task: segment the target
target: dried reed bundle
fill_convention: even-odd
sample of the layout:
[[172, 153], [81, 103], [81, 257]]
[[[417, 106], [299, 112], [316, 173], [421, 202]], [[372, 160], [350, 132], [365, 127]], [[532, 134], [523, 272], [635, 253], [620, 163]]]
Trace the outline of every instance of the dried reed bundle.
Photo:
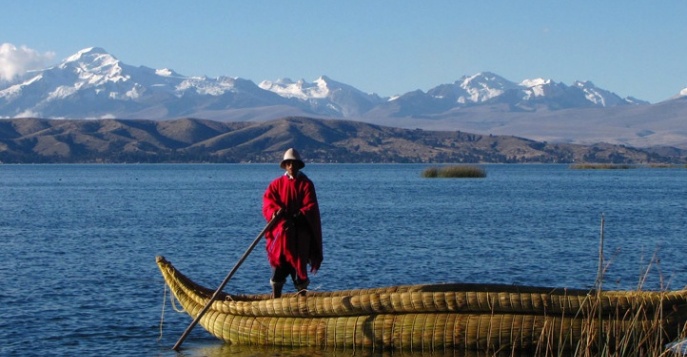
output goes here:
[[[687, 292], [606, 291], [598, 295], [595, 291], [500, 285], [455, 284], [402, 286], [331, 292], [309, 292], [307, 296], [295, 295], [273, 300], [267, 295], [222, 295], [200, 320], [200, 324], [216, 337], [233, 344], [351, 348], [423, 350], [459, 349], [492, 351], [505, 350], [539, 350], [556, 351], [577, 349], [581, 346], [599, 349], [615, 340], [615, 346], [637, 346], [637, 341], [654, 344], [667, 342], [680, 335], [687, 319]], [[158, 257], [158, 265], [168, 286], [186, 311], [194, 318], [205, 305], [214, 291], [198, 285], [183, 275], [162, 257]]]

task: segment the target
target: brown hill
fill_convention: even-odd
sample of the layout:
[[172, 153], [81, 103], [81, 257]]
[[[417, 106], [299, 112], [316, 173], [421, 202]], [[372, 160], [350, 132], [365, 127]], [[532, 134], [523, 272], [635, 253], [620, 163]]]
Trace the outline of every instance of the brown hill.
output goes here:
[[303, 117], [290, 117], [266, 122], [222, 122], [193, 119], [181, 119], [168, 121], [107, 119], [90, 120], [8, 119], [0, 120], [0, 161], [7, 163], [42, 163], [137, 162], [276, 162], [286, 148], [297, 147], [307, 160], [315, 162], [371, 162], [518, 163], [531, 162], [552, 163], [589, 162], [644, 163], [652, 162], [671, 163], [685, 162], [686, 151], [674, 148], [640, 149], [608, 144], [583, 145], [546, 143], [512, 136], [480, 135], [456, 131], [435, 131], [402, 129], [353, 121], [316, 119]]

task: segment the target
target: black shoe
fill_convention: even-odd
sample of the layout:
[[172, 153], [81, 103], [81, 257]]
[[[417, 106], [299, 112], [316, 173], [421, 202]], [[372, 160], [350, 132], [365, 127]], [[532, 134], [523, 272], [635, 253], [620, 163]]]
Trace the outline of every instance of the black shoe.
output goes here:
[[297, 294], [301, 296], [305, 296], [307, 291], [307, 288], [310, 282], [309, 278], [302, 282], [295, 282], [294, 280], [294, 286], [297, 291]]

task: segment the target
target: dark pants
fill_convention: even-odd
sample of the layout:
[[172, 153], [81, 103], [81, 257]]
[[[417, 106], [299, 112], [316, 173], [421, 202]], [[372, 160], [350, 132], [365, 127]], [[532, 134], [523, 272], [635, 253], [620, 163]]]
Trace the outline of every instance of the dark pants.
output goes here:
[[271, 279], [271, 284], [282, 285], [286, 282], [286, 278], [290, 276], [294, 284], [294, 287], [298, 290], [306, 289], [309, 282], [309, 278], [304, 281], [298, 278], [295, 268], [290, 265], [285, 259], [284, 257], [281, 257], [280, 266], [272, 269], [273, 273]]

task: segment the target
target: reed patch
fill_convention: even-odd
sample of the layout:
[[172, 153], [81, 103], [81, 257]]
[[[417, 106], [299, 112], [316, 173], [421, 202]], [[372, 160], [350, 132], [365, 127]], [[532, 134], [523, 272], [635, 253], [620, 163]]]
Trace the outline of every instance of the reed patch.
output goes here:
[[569, 165], [569, 169], [586, 170], [622, 170], [642, 168], [647, 169], [668, 169], [687, 168], [687, 165], [674, 164], [658, 163], [636, 164], [622, 164], [600, 163], [578, 163]]
[[577, 164], [572, 164], [568, 167], [572, 169], [585, 170], [621, 170], [637, 168], [637, 166], [628, 164], [620, 164], [598, 163], [579, 163]]
[[483, 178], [487, 176], [486, 172], [481, 166], [467, 165], [453, 165], [455, 166], [430, 167], [425, 169], [422, 173], [422, 177], [429, 178]]

